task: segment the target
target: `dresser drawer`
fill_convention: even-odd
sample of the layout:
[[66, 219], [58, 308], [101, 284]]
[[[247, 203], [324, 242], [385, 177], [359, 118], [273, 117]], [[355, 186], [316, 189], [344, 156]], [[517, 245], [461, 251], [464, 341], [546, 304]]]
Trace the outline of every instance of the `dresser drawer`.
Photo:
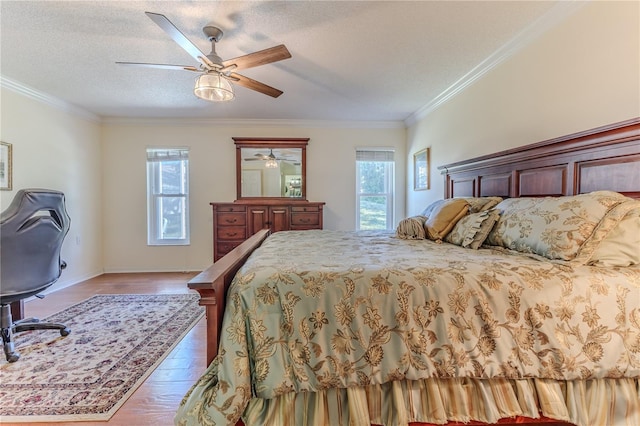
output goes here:
[[239, 205], [228, 204], [224, 205], [216, 205], [215, 209], [216, 209], [217, 212], [246, 212], [247, 210], [247, 206], [243, 205]]
[[217, 229], [217, 236], [218, 240], [227, 240], [246, 239], [246, 226], [218, 226]]
[[246, 223], [246, 212], [218, 212], [217, 215], [217, 226], [244, 226]]
[[216, 252], [217, 260], [225, 255], [241, 244], [244, 240], [240, 240], [236, 241], [219, 241], [216, 246]]
[[292, 213], [291, 218], [291, 225], [294, 226], [313, 227], [319, 225], [319, 216], [317, 212], [313, 213]]
[[320, 211], [318, 206], [292, 206], [290, 210], [294, 213], [299, 212], [316, 212]]

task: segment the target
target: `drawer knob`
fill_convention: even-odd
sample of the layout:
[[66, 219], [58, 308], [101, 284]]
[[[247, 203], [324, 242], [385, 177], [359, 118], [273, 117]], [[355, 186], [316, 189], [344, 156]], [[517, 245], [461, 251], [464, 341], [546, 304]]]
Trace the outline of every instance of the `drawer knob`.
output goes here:
[[234, 223], [238, 220], [235, 218], [231, 219], [226, 219], [226, 222], [229, 223]]
[[232, 232], [234, 233], [228, 233], [227, 235], [231, 237], [236, 236], [237, 234], [237, 232]]
[[310, 219], [306, 218], [301, 218], [300, 221], [306, 223], [310, 222]]

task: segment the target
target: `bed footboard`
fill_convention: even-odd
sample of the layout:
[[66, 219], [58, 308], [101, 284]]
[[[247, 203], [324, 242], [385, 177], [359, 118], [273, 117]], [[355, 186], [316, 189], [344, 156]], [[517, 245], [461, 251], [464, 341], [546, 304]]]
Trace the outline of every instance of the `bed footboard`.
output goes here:
[[199, 304], [205, 307], [207, 332], [207, 366], [211, 363], [217, 354], [220, 331], [225, 308], [226, 292], [236, 273], [255, 249], [259, 247], [270, 233], [269, 228], [259, 231], [212, 265], [189, 281], [187, 285], [191, 289], [198, 291], [200, 298]]

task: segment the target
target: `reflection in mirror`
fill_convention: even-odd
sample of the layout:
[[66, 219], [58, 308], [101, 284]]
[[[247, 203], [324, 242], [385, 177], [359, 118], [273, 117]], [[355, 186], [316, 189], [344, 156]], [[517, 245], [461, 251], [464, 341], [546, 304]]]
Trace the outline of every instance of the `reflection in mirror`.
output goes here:
[[238, 198], [290, 198], [305, 199], [305, 173], [306, 147], [308, 139], [233, 138], [237, 148], [238, 184]]
[[301, 160], [301, 148], [241, 148], [242, 186], [242, 197], [301, 197]]

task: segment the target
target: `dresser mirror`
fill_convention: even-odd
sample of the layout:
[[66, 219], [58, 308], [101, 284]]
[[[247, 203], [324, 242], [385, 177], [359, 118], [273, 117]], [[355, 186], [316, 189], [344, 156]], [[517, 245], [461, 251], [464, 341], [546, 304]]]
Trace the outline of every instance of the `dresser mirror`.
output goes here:
[[289, 199], [306, 200], [306, 148], [309, 138], [243, 138], [233, 137], [236, 148], [237, 199], [277, 199], [284, 198]]

